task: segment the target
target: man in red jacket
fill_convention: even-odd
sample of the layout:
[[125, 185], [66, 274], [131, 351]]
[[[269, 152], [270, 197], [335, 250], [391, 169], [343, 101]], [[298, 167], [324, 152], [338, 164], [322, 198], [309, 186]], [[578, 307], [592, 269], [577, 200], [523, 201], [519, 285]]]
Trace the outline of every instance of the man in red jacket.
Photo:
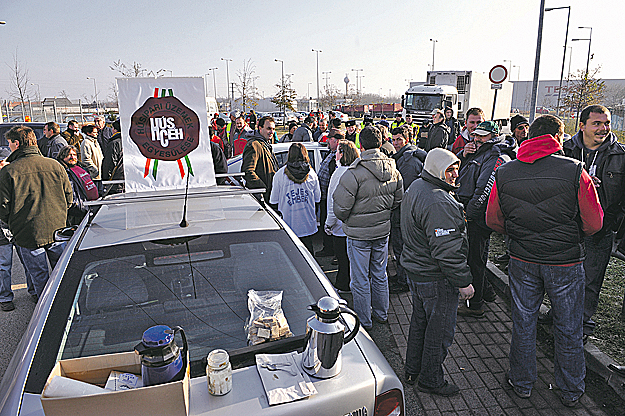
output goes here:
[[498, 232], [508, 234], [510, 241], [510, 255], [509, 272], [513, 328], [509, 358], [510, 368], [507, 379], [519, 397], [529, 398], [537, 377], [536, 360], [536, 328], [539, 309], [546, 291], [551, 299], [555, 338], [555, 382], [561, 393], [561, 402], [568, 407], [574, 407], [585, 390], [585, 364], [582, 333], [585, 278], [583, 264], [585, 253], [583, 241], [585, 235], [592, 235], [602, 228], [603, 212], [592, 180], [579, 161], [561, 155], [564, 124], [556, 117], [547, 115], [537, 118], [529, 128], [529, 139], [523, 142], [517, 153], [517, 159], [501, 166], [495, 173], [495, 181], [488, 203], [486, 221], [488, 226]]

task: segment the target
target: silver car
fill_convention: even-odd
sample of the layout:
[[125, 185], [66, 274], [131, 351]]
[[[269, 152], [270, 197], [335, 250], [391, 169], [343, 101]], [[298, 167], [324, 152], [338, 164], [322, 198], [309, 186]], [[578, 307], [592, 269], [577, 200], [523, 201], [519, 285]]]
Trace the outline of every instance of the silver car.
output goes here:
[[[255, 354], [302, 351], [307, 320], [312, 314], [306, 307], [324, 296], [338, 297], [324, 273], [300, 241], [273, 210], [260, 204], [247, 190], [234, 187], [210, 187], [189, 191], [187, 211], [188, 227], [179, 226], [183, 214], [184, 192], [176, 191], [117, 195], [105, 201], [96, 213], [85, 218], [73, 235], [50, 278], [30, 322], [0, 385], [0, 416], [44, 415], [40, 395], [50, 371], [59, 360], [132, 351], [146, 329], [157, 324], [184, 327], [189, 345], [191, 377], [189, 415], [404, 415], [404, 395], [401, 383], [372, 340], [364, 330], [343, 347], [343, 369], [337, 376], [327, 379], [310, 378], [319, 394], [295, 402], [269, 406], [255, 363]], [[293, 337], [248, 346], [244, 325], [248, 317], [247, 293], [250, 289], [283, 291], [282, 307]], [[233, 368], [233, 390], [225, 396], [208, 396], [206, 379], [206, 355], [215, 348], [227, 349]], [[344, 314], [343, 323], [353, 329], [356, 321]]]

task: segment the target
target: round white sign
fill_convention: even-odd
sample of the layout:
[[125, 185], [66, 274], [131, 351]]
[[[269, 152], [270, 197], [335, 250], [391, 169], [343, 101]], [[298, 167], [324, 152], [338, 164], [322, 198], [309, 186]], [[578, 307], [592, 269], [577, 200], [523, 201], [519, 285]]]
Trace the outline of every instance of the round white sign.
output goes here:
[[490, 70], [489, 74], [489, 78], [492, 83], [498, 84], [503, 82], [507, 78], [508, 72], [506, 67], [502, 65], [496, 65]]

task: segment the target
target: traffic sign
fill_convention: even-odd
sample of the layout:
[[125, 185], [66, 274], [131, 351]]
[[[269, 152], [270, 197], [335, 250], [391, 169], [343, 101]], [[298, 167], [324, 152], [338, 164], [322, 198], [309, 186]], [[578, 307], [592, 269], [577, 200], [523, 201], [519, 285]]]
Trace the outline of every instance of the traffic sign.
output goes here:
[[502, 84], [500, 83], [493, 83], [495, 84], [491, 84], [491, 89], [502, 89]]
[[496, 65], [490, 70], [489, 75], [489, 77], [490, 81], [494, 84], [499, 84], [506, 80], [508, 73], [508, 71], [506, 67], [502, 65]]

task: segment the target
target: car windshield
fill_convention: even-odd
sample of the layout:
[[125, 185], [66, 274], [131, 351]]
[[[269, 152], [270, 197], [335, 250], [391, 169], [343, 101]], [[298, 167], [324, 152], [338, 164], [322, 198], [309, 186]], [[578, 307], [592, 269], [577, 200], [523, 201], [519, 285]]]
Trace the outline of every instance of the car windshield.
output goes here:
[[[138, 243], [75, 252], [59, 289], [64, 295], [55, 300], [35, 358], [34, 367], [42, 367], [46, 376], [57, 360], [130, 351], [139, 343], [145, 330], [154, 325], [182, 326], [188, 339], [192, 376], [202, 374], [207, 354], [218, 347], [228, 350], [236, 362], [236, 354], [258, 353], [267, 345], [291, 342], [290, 351], [297, 349], [305, 333], [306, 322], [311, 313], [306, 307], [326, 294], [315, 273], [283, 229], [214, 235]], [[294, 337], [249, 347], [244, 326], [250, 315], [248, 308], [248, 293], [249, 289], [283, 291], [282, 308]], [[46, 380], [33, 378], [26, 384], [36, 391], [41, 388]], [[55, 355], [51, 345], [60, 345]], [[181, 346], [181, 340], [177, 337], [176, 342]]]
[[414, 110], [431, 112], [433, 109], [440, 108], [441, 100], [441, 96], [435, 95], [426, 95], [406, 94], [406, 108]]

